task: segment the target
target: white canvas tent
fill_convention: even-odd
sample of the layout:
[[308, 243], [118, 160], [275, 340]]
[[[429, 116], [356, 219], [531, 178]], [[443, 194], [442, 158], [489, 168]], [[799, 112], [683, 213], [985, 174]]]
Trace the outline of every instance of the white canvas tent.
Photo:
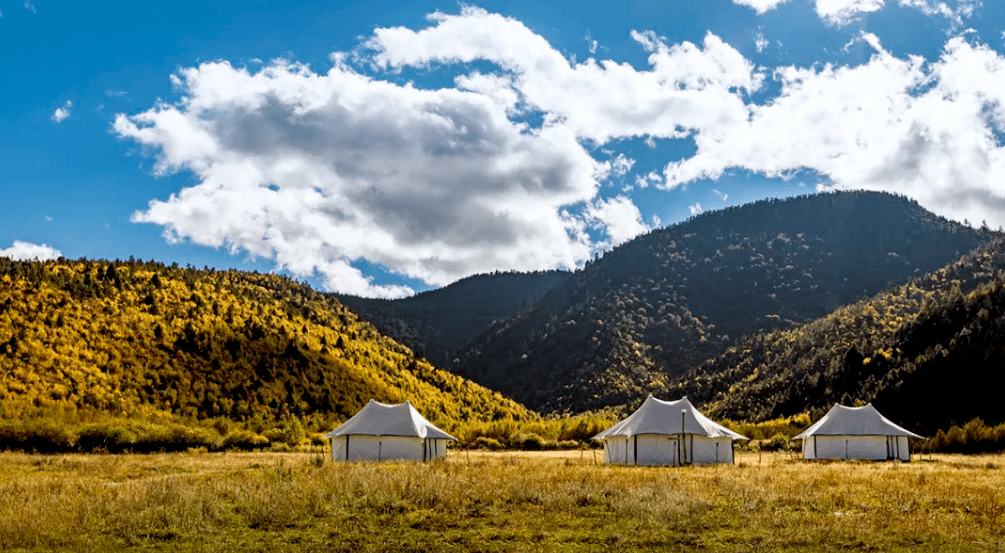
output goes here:
[[395, 460], [427, 461], [446, 456], [446, 441], [456, 439], [433, 425], [417, 412], [410, 402], [390, 405], [371, 400], [356, 415], [325, 436], [331, 440], [332, 457], [333, 461]]
[[802, 441], [803, 459], [858, 459], [877, 460], [900, 459], [904, 461], [910, 461], [909, 437], [921, 438], [917, 435], [904, 429], [885, 418], [870, 404], [860, 407], [847, 407], [835, 404], [827, 414], [806, 430], [794, 438]]
[[664, 465], [730, 463], [734, 461], [732, 444], [734, 440], [746, 438], [712, 421], [696, 410], [686, 397], [676, 401], [662, 401], [654, 398], [650, 395], [638, 410], [628, 417], [592, 438], [604, 442], [604, 464], [647, 465], [651, 466]]

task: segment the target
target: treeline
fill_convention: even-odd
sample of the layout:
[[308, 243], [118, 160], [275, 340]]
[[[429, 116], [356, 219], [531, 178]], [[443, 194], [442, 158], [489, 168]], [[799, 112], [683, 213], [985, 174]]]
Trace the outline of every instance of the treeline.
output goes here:
[[67, 413], [71, 423], [77, 411], [110, 413], [129, 419], [151, 419], [166, 414], [178, 421], [224, 419], [242, 423], [252, 421], [317, 420], [328, 429], [356, 413], [370, 398], [394, 404], [409, 399], [425, 416], [448, 431], [465, 422], [536, 418], [535, 414], [499, 394], [430, 365], [359, 318], [330, 295], [318, 293], [307, 286], [277, 275], [193, 269], [138, 261], [75, 261], [19, 262], [0, 257], [0, 420], [26, 419], [40, 413]]
[[672, 227], [655, 230], [616, 248], [552, 288], [533, 306], [488, 328], [459, 353], [451, 370], [510, 396], [541, 412], [583, 412], [636, 402], [650, 394], [675, 398], [670, 386], [676, 377], [737, 345], [741, 337], [794, 327], [913, 277], [936, 270], [990, 240], [996, 233], [987, 228], [975, 229], [938, 217], [902, 196], [867, 192], [840, 192], [761, 202], [704, 214]]
[[87, 421], [75, 420], [71, 417], [45, 416], [0, 420], [0, 449], [36, 453], [60, 453], [73, 452], [96, 453], [135, 453], [174, 452], [198, 449], [209, 451], [271, 449], [286, 450], [312, 443], [316, 445], [323, 443], [317, 431], [308, 436], [299, 420], [293, 419], [282, 422], [250, 421], [244, 424], [236, 424], [228, 419], [183, 423], [169, 418], [155, 421], [138, 418], [111, 417], [106, 415]]
[[893, 421], [924, 435], [978, 417], [995, 425], [1005, 419], [995, 386], [1005, 361], [1005, 241], [999, 239], [939, 270], [841, 309], [825, 317], [791, 329], [753, 336], [682, 377], [671, 388], [671, 396], [684, 394], [705, 406], [713, 416], [752, 421], [760, 421], [807, 411], [815, 420], [835, 403], [870, 402]]
[[941, 430], [934, 436], [922, 442], [921, 447], [923, 451], [976, 454], [981, 453], [995, 453], [1005, 451], [1005, 423], [994, 426], [989, 426], [980, 419], [976, 418], [962, 425], [953, 425], [946, 431]]

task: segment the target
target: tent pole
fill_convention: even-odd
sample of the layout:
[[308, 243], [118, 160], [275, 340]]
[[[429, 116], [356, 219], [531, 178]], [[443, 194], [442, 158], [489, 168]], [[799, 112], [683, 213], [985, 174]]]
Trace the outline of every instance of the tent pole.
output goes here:
[[347, 433], [346, 438], [346, 446], [345, 461], [348, 462], [349, 460], [349, 436]]
[[634, 437], [634, 449], [633, 453], [634, 463], [637, 467], [638, 463], [637, 455], [638, 449], [638, 445], [637, 441], [638, 437], [636, 434]]
[[679, 454], [679, 465], [683, 466], [685, 462], [686, 449], [684, 443], [685, 419], [685, 415], [686, 411], [682, 409], [681, 412], [681, 430], [679, 444], [680, 442], [679, 449], [680, 449]]

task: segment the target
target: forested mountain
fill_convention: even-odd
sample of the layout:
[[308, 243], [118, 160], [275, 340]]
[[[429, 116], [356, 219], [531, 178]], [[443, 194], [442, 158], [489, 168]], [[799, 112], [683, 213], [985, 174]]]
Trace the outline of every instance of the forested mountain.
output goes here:
[[673, 378], [726, 351], [744, 336], [787, 328], [823, 316], [839, 307], [934, 270], [987, 242], [995, 233], [987, 229], [974, 229], [934, 215], [907, 198], [882, 193], [840, 192], [761, 202], [704, 214], [668, 228], [656, 230], [620, 246], [549, 290], [532, 308], [494, 325], [463, 350], [452, 370], [542, 411], [580, 411], [630, 403], [650, 393], [666, 395]]
[[180, 419], [195, 420], [219, 417], [235, 420], [323, 419], [327, 425], [348, 418], [372, 398], [386, 402], [410, 400], [426, 417], [449, 428], [460, 422], [529, 416], [527, 409], [489, 390], [428, 364], [360, 319], [332, 297], [280, 276], [172, 267], [154, 263], [87, 261], [14, 262], [0, 257], [0, 418], [9, 419], [39, 413], [95, 411], [130, 417], [164, 412]]
[[948, 266], [796, 328], [750, 337], [716, 358], [689, 372], [670, 388], [670, 396], [685, 395], [706, 407], [712, 416], [755, 421], [811, 410], [815, 419], [837, 401], [849, 406], [856, 402], [871, 402], [889, 418], [925, 434], [978, 416], [991, 425], [1005, 421], [999, 379], [1005, 370], [1005, 239], [999, 238]]
[[530, 273], [501, 273], [477, 275], [463, 279], [443, 288], [425, 292], [400, 300], [371, 299], [340, 295], [338, 299], [382, 331], [438, 366], [449, 367], [456, 353], [497, 321], [511, 316], [538, 301], [551, 287], [569, 280], [571, 273], [559, 271]]

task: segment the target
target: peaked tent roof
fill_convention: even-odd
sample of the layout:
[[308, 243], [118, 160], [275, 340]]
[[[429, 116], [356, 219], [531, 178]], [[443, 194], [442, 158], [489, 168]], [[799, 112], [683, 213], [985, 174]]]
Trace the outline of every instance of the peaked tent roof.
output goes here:
[[825, 416], [793, 439], [801, 439], [815, 435], [849, 435], [872, 436], [898, 436], [921, 437], [893, 423], [881, 415], [871, 404], [860, 407], [851, 407], [835, 404]]
[[371, 399], [358, 413], [334, 430], [325, 435], [326, 439], [350, 435], [393, 436], [416, 437], [426, 439], [457, 439], [437, 428], [416, 411], [409, 401], [393, 405], [384, 404]]
[[679, 434], [681, 429], [681, 411], [685, 412], [684, 432], [713, 438], [722, 437], [729, 437], [733, 439], [748, 439], [712, 421], [699, 412], [685, 397], [677, 401], [662, 401], [649, 395], [640, 408], [623, 420], [593, 437], [593, 439], [603, 439], [613, 436], [623, 436], [627, 437], [643, 434]]

